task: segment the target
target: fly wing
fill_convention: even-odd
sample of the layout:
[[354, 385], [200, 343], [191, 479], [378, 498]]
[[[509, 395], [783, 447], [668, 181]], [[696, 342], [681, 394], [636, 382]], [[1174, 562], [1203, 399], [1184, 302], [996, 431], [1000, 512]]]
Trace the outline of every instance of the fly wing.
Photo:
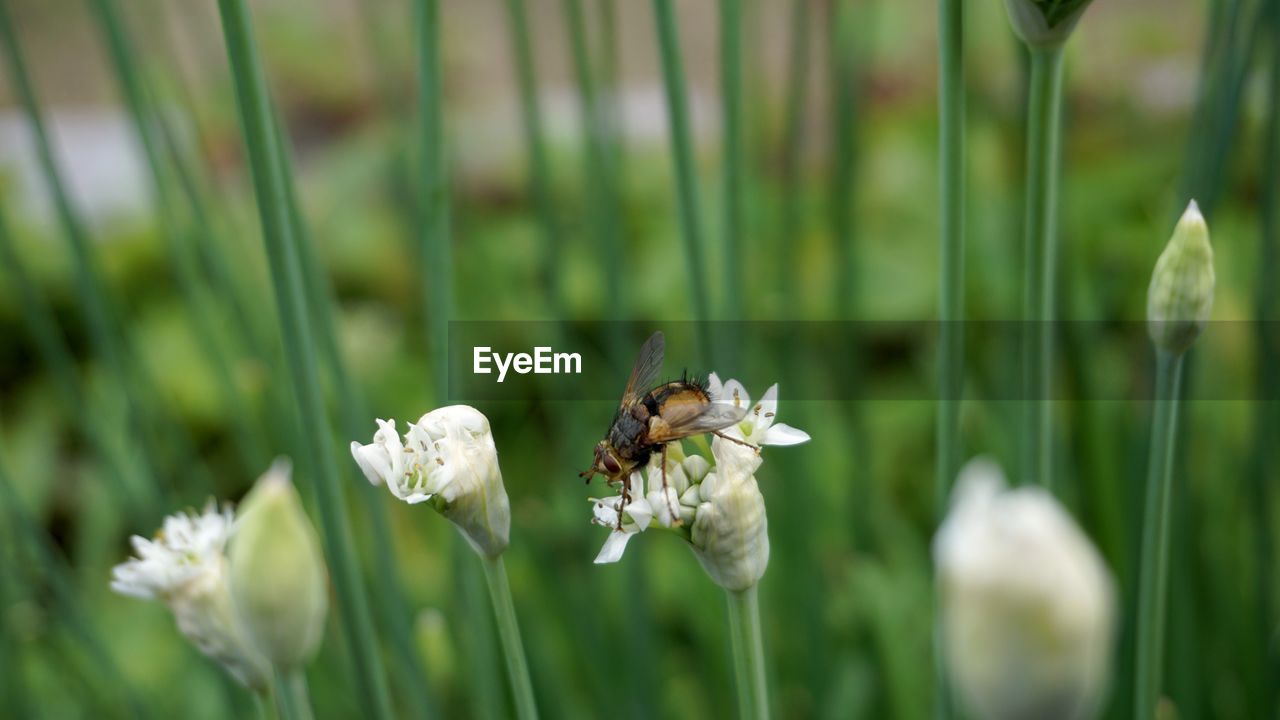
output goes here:
[[656, 331], [642, 345], [622, 397], [621, 406], [628, 407], [639, 401], [640, 397], [654, 385], [661, 369], [665, 351], [665, 339], [662, 331]]
[[662, 402], [660, 413], [651, 420], [646, 439], [649, 443], [663, 443], [695, 435], [722, 430], [742, 420], [747, 415], [747, 408], [730, 402], [713, 402], [700, 389], [690, 389], [671, 394]]

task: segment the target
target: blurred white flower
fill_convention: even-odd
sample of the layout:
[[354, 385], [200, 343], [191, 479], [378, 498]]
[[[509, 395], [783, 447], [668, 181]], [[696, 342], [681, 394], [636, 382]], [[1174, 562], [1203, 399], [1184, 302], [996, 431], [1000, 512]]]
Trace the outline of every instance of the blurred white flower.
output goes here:
[[1112, 580], [1100, 555], [1074, 521], [1049, 493], [1035, 486], [1006, 490], [1002, 471], [992, 462], [981, 458], [970, 462], [960, 473], [949, 513], [934, 539], [933, 552], [939, 579], [944, 650], [948, 672], [959, 697], [974, 716], [990, 720], [1026, 718], [1073, 719], [1092, 717], [1105, 690], [1109, 670], [1114, 619]]
[[220, 510], [211, 500], [201, 514], [181, 513], [169, 516], [152, 541], [135, 535], [131, 541], [137, 556], [113, 568], [110, 587], [119, 594], [164, 602], [172, 612], [179, 630], [204, 654], [219, 663], [242, 684], [256, 690], [266, 687], [270, 674], [268, 663], [247, 641], [244, 633], [234, 620], [229, 589], [225, 548], [234, 528], [234, 515], [229, 506]]
[[[595, 562], [602, 563], [618, 562], [632, 536], [652, 527], [670, 528], [687, 540], [703, 567], [717, 584], [731, 590], [744, 590], [756, 584], [768, 566], [769, 546], [764, 500], [754, 475], [762, 462], [759, 445], [792, 445], [809, 440], [808, 433], [774, 421], [777, 413], [777, 386], [773, 386], [754, 407], [744, 387], [734, 379], [724, 383], [714, 374], [709, 377], [708, 389], [714, 402], [732, 403], [751, 408], [744, 419], [723, 432], [729, 439], [715, 436], [710, 443], [714, 464], [702, 455], [685, 453], [681, 442], [668, 445], [665, 493], [662, 481], [661, 454], [654, 453], [643, 477], [638, 472], [631, 477], [629, 489], [632, 500], [623, 508], [621, 496], [596, 501], [593, 521], [612, 530]], [[623, 517], [622, 530], [618, 529], [618, 511]]]
[[768, 388], [758, 403], [752, 405], [750, 397], [739, 382], [731, 379], [723, 385], [716, 374], [712, 373], [708, 380], [708, 393], [719, 402], [725, 402], [749, 409], [743, 420], [725, 430], [725, 434], [756, 446], [785, 446], [803, 443], [810, 439], [808, 433], [785, 424], [775, 422], [778, 409], [778, 387], [776, 383]]
[[431, 411], [409, 426], [402, 443], [393, 420], [378, 420], [379, 429], [370, 444], [351, 443], [351, 453], [369, 481], [376, 485], [385, 485], [395, 497], [411, 504], [428, 502], [457, 526], [475, 550], [489, 557], [497, 557], [506, 549], [509, 540], [510, 504], [503, 483], [495, 446], [487, 418], [477, 410], [465, 405], [453, 405]]

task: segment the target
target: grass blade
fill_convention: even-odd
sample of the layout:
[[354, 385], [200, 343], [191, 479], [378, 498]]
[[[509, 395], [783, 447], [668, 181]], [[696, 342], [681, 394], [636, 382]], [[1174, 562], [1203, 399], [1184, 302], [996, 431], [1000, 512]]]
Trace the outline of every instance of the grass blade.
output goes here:
[[289, 207], [286, 172], [276, 145], [274, 117], [244, 0], [219, 0], [219, 7], [258, 207], [267, 252], [292, 385], [303, 431], [300, 435], [303, 462], [310, 464], [330, 568], [338, 598], [339, 611], [363, 708], [374, 718], [391, 718], [390, 704], [364, 590], [352, 545], [350, 527], [335, 467], [335, 449], [327, 422], [316, 360], [312, 352], [314, 341]]

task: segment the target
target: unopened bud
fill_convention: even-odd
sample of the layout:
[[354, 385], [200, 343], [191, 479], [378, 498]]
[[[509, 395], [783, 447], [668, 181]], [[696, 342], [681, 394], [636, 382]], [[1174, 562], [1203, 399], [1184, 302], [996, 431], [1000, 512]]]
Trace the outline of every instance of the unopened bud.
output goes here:
[[1023, 42], [1032, 47], [1051, 47], [1063, 44], [1092, 0], [1006, 0], [1006, 6], [1014, 31]]
[[1149, 287], [1147, 308], [1148, 332], [1157, 348], [1176, 355], [1185, 351], [1198, 337], [1211, 313], [1215, 282], [1212, 251], [1207, 224], [1193, 199], [1177, 224], [1170, 240], [1156, 264]]
[[314, 654], [322, 638], [328, 606], [327, 574], [318, 537], [305, 512], [290, 478], [288, 462], [277, 461], [259, 480], [243, 502], [236, 530], [229, 545], [230, 585], [235, 612], [251, 641], [274, 666], [286, 671], [304, 666]]

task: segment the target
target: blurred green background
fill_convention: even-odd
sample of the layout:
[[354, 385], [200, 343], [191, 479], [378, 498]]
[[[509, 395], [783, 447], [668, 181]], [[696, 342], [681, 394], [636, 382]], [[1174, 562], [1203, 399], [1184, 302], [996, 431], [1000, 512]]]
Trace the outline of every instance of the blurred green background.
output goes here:
[[[157, 198], [92, 1], [1, 0], [8, 8], [99, 273], [82, 277], [38, 164], [9, 66], [0, 87], [0, 171], [5, 249], [0, 264], [0, 464], [5, 482], [0, 550], [0, 706], [16, 717], [245, 716], [253, 704], [177, 634], [165, 608], [110, 594], [109, 568], [129, 555], [128, 535], [150, 535], [164, 514], [214, 497], [237, 500], [275, 455], [292, 453], [292, 402], [215, 4], [158, 0], [120, 3], [130, 46], [156, 115], [180, 241], [158, 221]], [[434, 406], [423, 294], [437, 272], [453, 276], [455, 320], [696, 320], [680, 228], [657, 41], [650, 4], [615, 0], [527, 0], [532, 64], [520, 62], [503, 0], [444, 1], [441, 6], [453, 267], [422, 269], [412, 187], [416, 77], [410, 3], [393, 0], [279, 0], [250, 3], [265, 67], [288, 138], [309, 240], [331, 293], [333, 334], [357, 403], [326, 368], [337, 445], [372, 437], [375, 416], [412, 420]], [[736, 260], [736, 306], [716, 305], [718, 317], [760, 320], [929, 320], [937, 315], [936, 31], [931, 5], [870, 0], [748, 0], [745, 4], [743, 214], [733, 258], [726, 257], [716, 4], [685, 0], [675, 3], [687, 76], [711, 297], [731, 297], [723, 264]], [[1142, 320], [1151, 268], [1187, 198], [1206, 208], [1216, 252], [1215, 320], [1276, 320], [1277, 91], [1280, 86], [1280, 4], [1271, 0], [1098, 0], [1069, 44], [1061, 212], [1061, 316], [1081, 321]], [[782, 420], [811, 432], [811, 444], [770, 452], [759, 476], [769, 510], [773, 557], [761, 588], [773, 703], [780, 718], [926, 718], [932, 709], [933, 402], [789, 402], [782, 386]], [[508, 570], [544, 717], [722, 717], [732, 712], [734, 697], [723, 597], [674, 537], [644, 537], [613, 567], [590, 564], [605, 533], [592, 525], [580, 480], [612, 405], [525, 396], [479, 408], [491, 418], [514, 514]], [[1278, 355], [1267, 324], [1205, 335], [1193, 355], [1187, 397], [1266, 399], [1186, 403], [1177, 473], [1167, 688], [1178, 717], [1275, 717], [1278, 678], [1274, 566]], [[338, 458], [397, 710], [408, 717], [426, 695], [441, 717], [506, 717], [509, 712], [486, 599], [451, 527], [433, 514], [372, 490], [343, 451]], [[1059, 493], [1108, 559], [1124, 604], [1109, 715], [1126, 714], [1132, 663], [1129, 640], [1150, 403], [1092, 399], [1111, 382], [1150, 386], [1151, 349], [1131, 332], [1083, 339], [1065, 331], [1059, 347]], [[1023, 59], [997, 0], [967, 6], [969, 192], [966, 297], [971, 318], [1016, 318], [1020, 289]], [[1015, 471], [1016, 407], [983, 398], [1016, 370], [1016, 356], [978, 339], [967, 347], [964, 455], [991, 454]], [[324, 648], [308, 674], [319, 717], [359, 715], [350, 664], [333, 612]], [[811, 361], [746, 340], [738, 377], [757, 395], [780, 374], [770, 367]], [[546, 175], [530, 181], [518, 70], [535, 79]], [[905, 362], [931, 373], [929, 355], [848, 359], [848, 383], [892, 383]], [[104, 357], [86, 305], [86, 283], [101, 285], [118, 319], [117, 360]], [[704, 370], [696, 358], [668, 357], [667, 371]], [[618, 351], [618, 391], [638, 340]], [[384, 597], [395, 597], [405, 615], [389, 619]], [[399, 587], [388, 587], [378, 562], [393, 568]], [[597, 101], [583, 109], [584, 78]]]

